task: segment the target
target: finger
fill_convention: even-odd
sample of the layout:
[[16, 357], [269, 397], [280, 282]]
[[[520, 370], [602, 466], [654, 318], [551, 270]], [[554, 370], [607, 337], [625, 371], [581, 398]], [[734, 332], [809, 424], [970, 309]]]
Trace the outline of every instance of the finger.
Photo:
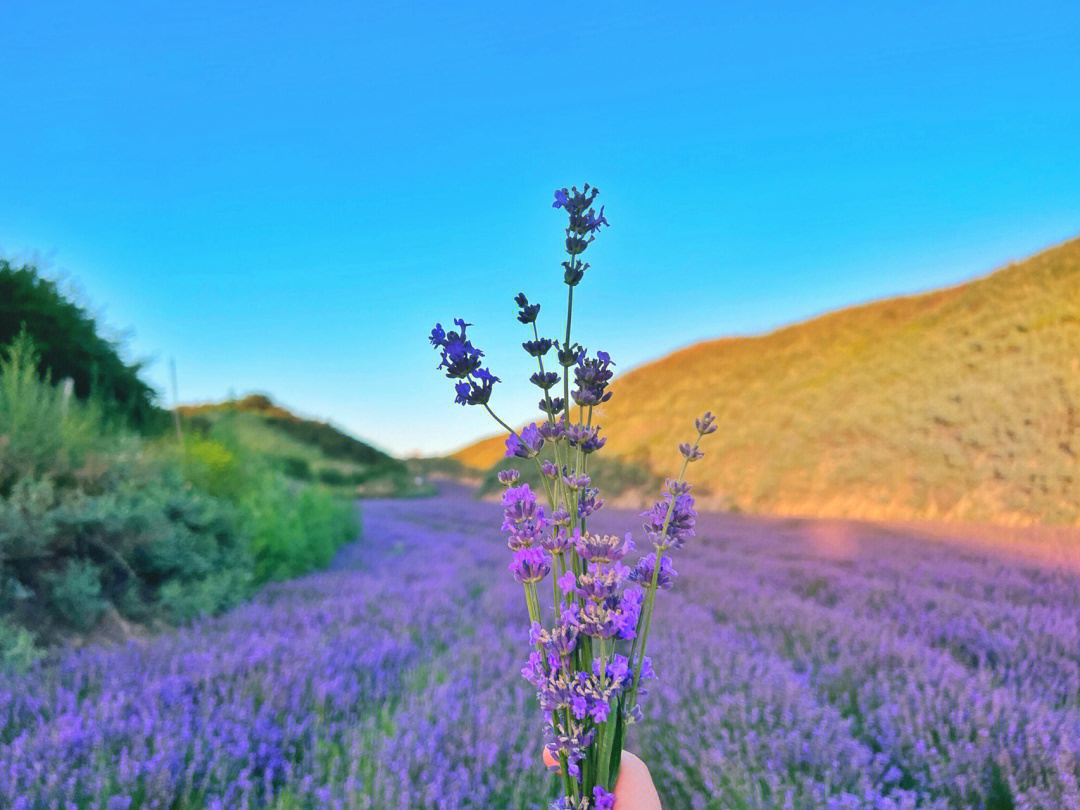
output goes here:
[[552, 755], [546, 747], [543, 750], [543, 761], [546, 767], [550, 768], [557, 767], [559, 763]]
[[627, 751], [623, 751], [617, 783], [615, 789], [615, 810], [662, 810], [658, 795], [647, 766], [635, 755]]

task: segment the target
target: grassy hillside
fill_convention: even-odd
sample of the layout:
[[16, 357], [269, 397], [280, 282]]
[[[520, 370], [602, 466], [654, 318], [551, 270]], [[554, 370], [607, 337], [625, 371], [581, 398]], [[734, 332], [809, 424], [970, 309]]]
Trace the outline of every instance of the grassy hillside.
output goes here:
[[363, 495], [416, 494], [412, 475], [402, 462], [327, 423], [301, 418], [273, 402], [266, 395], [252, 394], [241, 399], [211, 404], [180, 406], [181, 417], [188, 430], [199, 432], [228, 430], [232, 436], [246, 448], [269, 457], [289, 476], [301, 480], [310, 480]]
[[[974, 281], [932, 293], [886, 300], [839, 311], [759, 337], [721, 339], [700, 343], [627, 373], [613, 383], [614, 397], [599, 416], [609, 438], [606, 451], [644, 464], [661, 474], [677, 465], [675, 443], [684, 440], [692, 418], [707, 408], [718, 414], [719, 431], [711, 438], [708, 456], [692, 470], [698, 489], [718, 503], [761, 512], [888, 519], [976, 520], [1007, 524], [1080, 523], [1080, 239], [1075, 239]], [[501, 438], [467, 447], [453, 456], [470, 467], [487, 467], [501, 456]]]

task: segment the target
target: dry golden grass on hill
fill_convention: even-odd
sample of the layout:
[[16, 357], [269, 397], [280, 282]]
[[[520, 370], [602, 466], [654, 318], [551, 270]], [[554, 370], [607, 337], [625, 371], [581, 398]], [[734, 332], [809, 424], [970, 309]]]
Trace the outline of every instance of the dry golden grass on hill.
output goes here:
[[[700, 343], [622, 375], [613, 384], [614, 397], [598, 416], [609, 439], [605, 452], [643, 463], [661, 475], [677, 466], [676, 443], [686, 440], [692, 418], [709, 408], [718, 415], [719, 431], [710, 439], [706, 458], [691, 469], [698, 492], [715, 505], [767, 513], [896, 520], [965, 520], [1009, 525], [1080, 522], [1080, 239], [1075, 239], [987, 276], [952, 288], [844, 309], [758, 337], [722, 339]], [[502, 439], [487, 439], [453, 455], [469, 467], [487, 467], [502, 455]]]

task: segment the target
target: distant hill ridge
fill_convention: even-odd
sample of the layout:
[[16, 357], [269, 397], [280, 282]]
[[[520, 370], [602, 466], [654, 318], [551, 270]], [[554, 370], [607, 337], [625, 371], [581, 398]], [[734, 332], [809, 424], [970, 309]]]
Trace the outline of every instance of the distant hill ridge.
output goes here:
[[[1016, 525], [1038, 522], [1080, 524], [1080, 241], [1076, 238], [981, 278], [946, 289], [850, 307], [762, 335], [703, 341], [633, 370], [613, 381], [614, 397], [597, 416], [609, 439], [605, 452], [643, 464], [661, 476], [677, 467], [676, 443], [686, 440], [693, 417], [709, 408], [718, 415], [719, 432], [710, 437], [706, 458], [690, 468], [697, 490], [714, 504], [765, 513], [898, 520], [964, 520]], [[501, 436], [466, 447], [452, 456], [471, 468], [486, 468], [502, 456]]]
[[346, 460], [365, 465], [397, 464], [396, 459], [325, 422], [302, 418], [275, 403], [266, 394], [251, 394], [239, 399], [233, 399], [222, 402], [192, 405], [182, 405], [177, 408], [182, 416], [187, 418], [203, 415], [231, 412], [255, 414], [261, 417], [276, 428], [302, 442], [314, 446], [329, 458]]

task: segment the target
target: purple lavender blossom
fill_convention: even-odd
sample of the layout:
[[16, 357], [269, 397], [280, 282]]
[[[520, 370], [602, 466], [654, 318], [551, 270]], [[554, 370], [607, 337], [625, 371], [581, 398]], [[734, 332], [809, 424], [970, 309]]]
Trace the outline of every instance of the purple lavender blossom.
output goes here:
[[455, 386], [455, 403], [463, 405], [486, 405], [490, 400], [494, 383], [500, 382], [499, 378], [492, 375], [487, 369], [478, 368], [467, 381], [458, 382]]
[[557, 356], [559, 364], [564, 368], [568, 368], [575, 365], [585, 354], [585, 350], [581, 345], [574, 343], [564, 345], [557, 340], [553, 342], [557, 350]]
[[572, 397], [577, 405], [588, 407], [592, 407], [608, 401], [611, 397], [611, 393], [606, 390], [613, 376], [611, 368], [613, 364], [607, 352], [599, 351], [594, 359], [581, 356], [574, 371], [576, 388], [572, 392]]
[[527, 548], [535, 544], [549, 524], [543, 507], [538, 505], [536, 496], [527, 483], [508, 488], [503, 494], [504, 516], [502, 530], [510, 533], [508, 544], [512, 551]]
[[637, 637], [637, 626], [643, 605], [644, 597], [643, 591], [637, 587], [628, 587], [623, 592], [613, 618], [614, 625], [617, 637], [624, 640], [631, 640]]
[[534, 623], [530, 635], [530, 644], [540, 647], [547, 655], [556, 657], [555, 667], [559, 666], [562, 659], [566, 659], [577, 649], [578, 633], [575, 627], [564, 624], [558, 624], [550, 632], [542, 628], [538, 623]]
[[447, 377], [461, 379], [466, 378], [480, 368], [483, 352], [475, 348], [466, 337], [467, 327], [472, 325], [461, 319], [455, 319], [454, 323], [459, 327], [460, 331], [445, 332], [440, 324], [436, 324], [431, 334], [430, 340], [432, 344], [440, 349], [441, 361], [438, 368], [445, 369]]
[[455, 324], [461, 330], [446, 332], [439, 323], [433, 329], [430, 336], [430, 343], [440, 350], [441, 360], [438, 369], [445, 369], [447, 378], [459, 380], [455, 385], [455, 402], [462, 405], [485, 405], [489, 402], [494, 384], [500, 381], [489, 370], [481, 367], [483, 352], [473, 346], [466, 336], [467, 327], [472, 325], [461, 319], [455, 319]]
[[577, 575], [573, 592], [581, 597], [595, 601], [602, 602], [612, 597], [617, 597], [619, 592], [630, 573], [629, 569], [619, 563], [609, 567], [599, 566], [593, 567], [587, 572]]
[[[527, 808], [546, 806], [552, 777], [538, 765], [536, 686], [520, 677], [528, 618], [502, 544], [485, 540], [503, 508], [447, 483], [436, 498], [365, 500], [363, 541], [344, 549], [335, 569], [266, 588], [257, 600], [222, 616], [132, 643], [61, 648], [27, 675], [0, 673], [6, 735], [0, 749], [0, 807], [107, 808], [110, 798], [144, 797], [142, 807], [275, 807], [414, 808], [436, 794], [450, 807], [505, 807], [508, 794]], [[978, 549], [976, 531], [957, 525], [949, 541], [857, 522], [845, 524], [853, 552], [842, 559], [820, 536], [836, 522], [805, 521], [784, 526], [751, 517], [701, 513], [696, 530], [711, 542], [687, 544], [679, 567], [694, 571], [657, 602], [650, 652], [665, 670], [660, 681], [643, 665], [649, 717], [642, 723], [641, 706], [623, 707], [632, 724], [627, 748], [646, 753], [665, 808], [755, 805], [764, 778], [773, 796], [791, 796], [794, 807], [950, 808], [970, 806], [970, 790], [986, 790], [995, 766], [1015, 807], [1071, 807], [1080, 801], [1072, 757], [1080, 724], [1075, 640], [1080, 580], [1073, 572], [1032, 562], [1008, 563], [995, 551]], [[615, 532], [632, 522], [632, 513], [612, 507], [597, 516], [597, 531]], [[483, 618], [483, 632], [465, 632]], [[578, 725], [574, 741], [589, 739]]]
[[591, 478], [587, 475], [583, 473], [577, 474], [566, 471], [563, 475], [562, 480], [565, 486], [572, 491], [588, 488], [591, 482]]
[[535, 340], [525, 341], [522, 345], [526, 352], [531, 356], [540, 358], [545, 356], [550, 350], [553, 344], [552, 340], [545, 338], [540, 338]]
[[567, 570], [563, 575], [558, 578], [557, 582], [561, 590], [566, 594], [576, 594], [576, 590], [577, 576], [573, 570]]
[[[599, 192], [589, 186], [556, 191], [554, 206], [566, 211], [564, 282], [568, 285], [566, 327], [562, 341], [540, 338], [536, 323], [540, 308], [520, 292], [515, 298], [520, 323], [532, 326], [533, 337], [521, 345], [538, 363], [529, 380], [545, 393], [538, 406], [548, 419], [515, 433], [488, 405], [496, 378], [480, 365], [482, 354], [465, 338], [467, 323], [455, 321], [461, 332], [446, 332], [437, 324], [430, 341], [443, 353], [441, 367], [456, 381], [456, 401], [463, 405], [481, 404], [510, 434], [506, 441], [507, 456], [533, 460], [539, 469], [552, 517], [548, 518], [535, 493], [515, 475], [499, 476], [504, 486], [502, 526], [514, 555], [509, 567], [516, 582], [524, 584], [532, 650], [521, 674], [535, 689], [539, 705], [550, 721], [547, 751], [562, 761], [563, 799], [555, 806], [577, 810], [613, 810], [614, 796], [609, 792], [616, 778], [623, 735], [616, 730], [640, 719], [641, 682], [652, 674], [645, 653], [657, 591], [670, 589], [675, 575], [668, 558], [641, 561], [632, 572], [621, 561], [633, 547], [630, 537], [585, 530], [604, 503], [586, 471], [589, 456], [607, 443], [592, 423], [593, 409], [609, 400], [614, 365], [606, 352], [598, 351], [592, 359], [571, 336], [574, 291], [589, 267], [580, 257], [608, 223], [603, 205], [598, 212], [592, 206]], [[659, 550], [681, 546], [693, 533], [696, 511], [679, 475], [647, 517], [646, 532]], [[534, 587], [557, 567], [549, 603]], [[546, 369], [543, 358], [554, 348], [562, 373]], [[697, 420], [698, 439], [712, 430], [712, 415]], [[690, 462], [702, 456], [696, 443], [679, 447]], [[545, 444], [551, 444], [549, 460], [536, 458]], [[578, 405], [576, 423], [568, 400]]]
[[587, 518], [603, 507], [604, 503], [603, 499], [598, 497], [599, 490], [595, 488], [581, 490], [579, 494], [577, 514], [579, 518]]
[[[641, 557], [630, 574], [629, 579], [646, 587], [652, 582], [655, 570], [656, 554], [650, 553]], [[661, 590], [670, 590], [674, 584], [674, 579], [677, 575], [672, 565], [670, 557], [662, 555], [660, 569], [657, 578], [657, 588]]]
[[560, 382], [560, 375], [555, 372], [536, 372], [531, 375], [530, 380], [533, 384], [545, 391], [549, 390], [555, 385]]
[[544, 445], [544, 440], [534, 422], [521, 430], [520, 434], [510, 434], [506, 440], [506, 456], [529, 459], [536, 455]]
[[696, 461], [704, 457], [704, 452], [699, 449], [696, 445], [692, 445], [689, 443], [681, 443], [679, 446], [680, 453], [690, 462]]
[[563, 412], [564, 408], [564, 401], [562, 397], [555, 396], [555, 397], [546, 398], [539, 401], [538, 406], [541, 412], [554, 416]]
[[629, 532], [622, 536], [610, 535], [603, 535], [587, 532], [577, 536], [576, 541], [577, 549], [582, 558], [593, 564], [604, 565], [619, 561], [628, 553], [633, 550], [634, 545]]
[[[556, 441], [565, 435], [567, 426], [565, 414], [560, 420], [541, 423], [538, 427], [538, 432], [541, 438], [546, 441]], [[555, 398], [551, 401], [559, 406], [554, 408], [556, 413], [561, 409], [561, 399]]]
[[604, 446], [606, 439], [598, 436], [600, 428], [596, 426], [591, 426], [580, 424], [572, 424], [566, 430], [566, 437], [571, 446], [579, 448], [582, 452], [589, 454], [598, 450]]
[[518, 582], [529, 584], [541, 581], [550, 571], [550, 559], [545, 551], [539, 548], [524, 547], [515, 551], [514, 556], [509, 568]]
[[564, 504], [560, 503], [558, 507], [552, 512], [551, 519], [552, 525], [565, 529], [569, 528], [571, 521], [571, 517]]
[[672, 548], [681, 549], [687, 539], [693, 536], [697, 513], [694, 507], [694, 500], [680, 485], [672, 488], [649, 510], [642, 513], [642, 517], [647, 518], [643, 528], [658, 550], [663, 551]]
[[615, 794], [610, 792], [598, 785], [594, 787], [593, 794], [593, 806], [594, 810], [614, 810], [615, 806]]
[[[557, 530], [545, 535], [541, 541], [542, 547], [553, 554], [564, 553], [573, 549], [573, 541], [563, 526], [559, 526]], [[557, 511], [552, 515], [552, 525], [559, 525], [556, 521], [557, 516], [561, 521], [566, 512], [561, 513]]]
[[540, 304], [530, 304], [524, 293], [519, 293], [514, 299], [519, 308], [519, 312], [516, 318], [523, 324], [530, 324], [535, 322], [540, 309]]
[[716, 418], [711, 412], [706, 412], [700, 419], [695, 420], [695, 426], [700, 435], [707, 435], [716, 431], [717, 427], [715, 423]]

